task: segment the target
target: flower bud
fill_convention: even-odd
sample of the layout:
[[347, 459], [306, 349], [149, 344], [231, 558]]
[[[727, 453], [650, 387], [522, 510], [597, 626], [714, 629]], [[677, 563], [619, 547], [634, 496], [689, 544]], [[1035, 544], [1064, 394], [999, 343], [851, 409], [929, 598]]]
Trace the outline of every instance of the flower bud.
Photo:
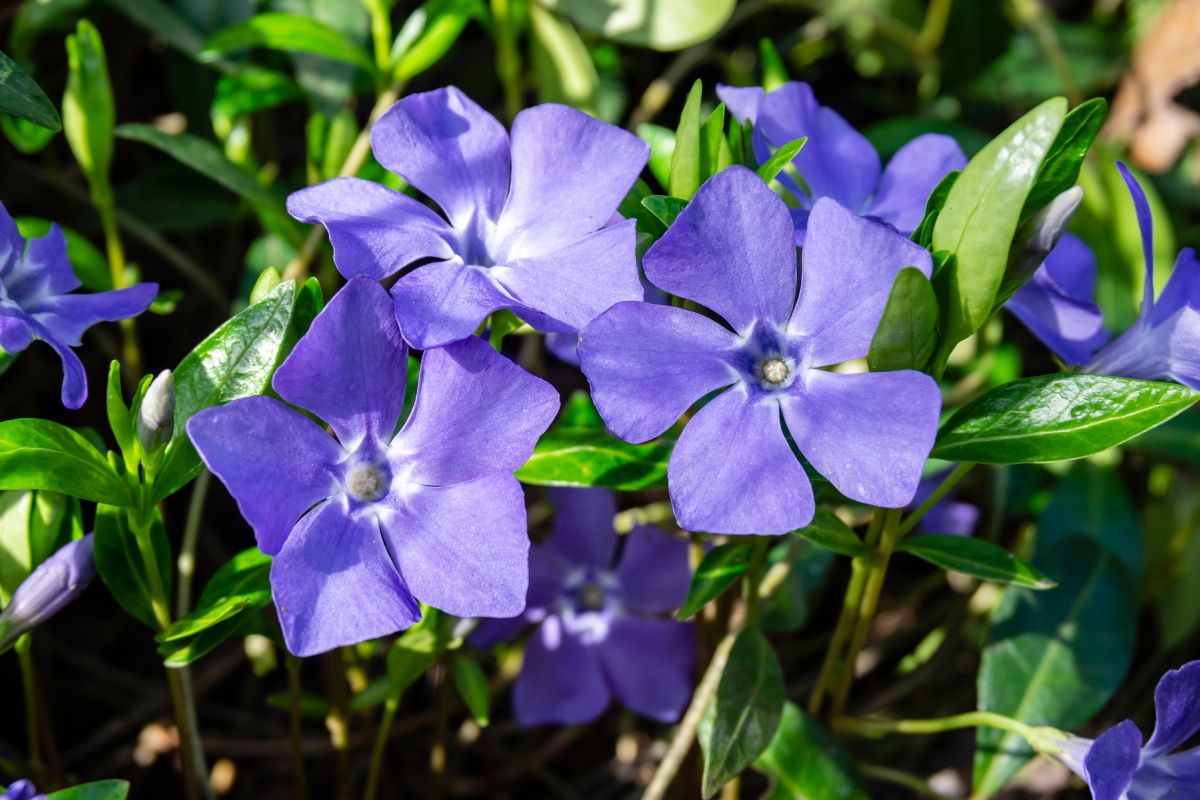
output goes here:
[[137, 434], [144, 452], [148, 455], [155, 453], [169, 442], [173, 434], [174, 411], [175, 401], [173, 375], [170, 370], [165, 370], [156, 376], [148, 388], [139, 407], [136, 425]]
[[996, 303], [997, 306], [1002, 305], [1025, 283], [1030, 279], [1059, 241], [1075, 211], [1081, 203], [1083, 196], [1083, 187], [1075, 186], [1052, 199], [1044, 208], [1024, 223], [1016, 233]]
[[91, 533], [62, 547], [36, 568], [15, 590], [10, 603], [0, 613], [0, 653], [12, 645], [20, 636], [48, 619], [81, 594], [96, 574]]
[[46, 796], [43, 794], [38, 794], [37, 790], [32, 782], [23, 778], [11, 784], [0, 795], [0, 800], [44, 800]]

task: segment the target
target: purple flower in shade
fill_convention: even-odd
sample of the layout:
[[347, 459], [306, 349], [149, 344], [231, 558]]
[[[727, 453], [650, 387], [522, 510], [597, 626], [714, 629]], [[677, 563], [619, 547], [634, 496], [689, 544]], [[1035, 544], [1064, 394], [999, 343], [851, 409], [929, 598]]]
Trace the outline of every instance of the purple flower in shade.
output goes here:
[[[960, 536], [971, 536], [978, 523], [980, 512], [978, 507], [973, 504], [953, 499], [952, 494], [944, 497], [933, 505], [921, 518], [917, 527], [920, 532], [926, 534], [944, 534]], [[953, 466], [933, 473], [921, 479], [909, 508], [915, 509], [925, 502], [942, 483], [953, 468]]]
[[791, 208], [798, 243], [803, 243], [809, 215], [819, 197], [830, 197], [855, 213], [880, 219], [909, 236], [922, 221], [928, 196], [947, 173], [964, 168], [967, 159], [954, 139], [940, 134], [922, 134], [899, 149], [885, 169], [873, 145], [831, 108], [819, 105], [809, 84], [791, 81], [768, 94], [760, 87], [717, 86], [717, 94], [737, 119], [754, 123], [753, 149], [758, 160], [765, 163], [773, 149], [805, 136], [807, 141], [792, 163], [803, 180], [803, 186], [782, 172], [778, 179], [789, 191], [799, 207]]
[[690, 581], [687, 543], [649, 527], [635, 527], [627, 536], [621, 557], [614, 567], [618, 539], [612, 526], [616, 507], [612, 494], [604, 489], [562, 489], [550, 491], [556, 511], [551, 538], [530, 551], [530, 581], [526, 612], [519, 618], [485, 622], [472, 637], [472, 645], [486, 647], [511, 637], [530, 624], [539, 625], [526, 644], [523, 667], [514, 687], [513, 701], [516, 718], [521, 725], [584, 723], [597, 718], [607, 707], [613, 694], [626, 707], [664, 723], [677, 720], [691, 697], [695, 636], [691, 625], [662, 616], [683, 604]]
[[270, 571], [273, 594], [289, 651], [304, 656], [393, 633], [420, 620], [419, 601], [459, 616], [514, 616], [525, 607], [528, 544], [523, 493], [512, 473], [527, 457], [559, 407], [555, 391], [473, 337], [423, 355], [415, 405], [403, 428], [393, 435], [404, 404], [407, 351], [387, 293], [373, 278], [353, 278], [328, 304], [274, 375], [273, 388], [285, 400], [320, 417], [336, 435], [336, 439], [304, 415], [269, 397], [250, 397], [197, 413], [188, 423], [188, 433], [207, 466], [226, 484], [255, 533], [260, 550], [275, 557]]
[[1061, 751], [1056, 754], [1059, 759], [1086, 781], [1095, 800], [1157, 800], [1195, 798], [1200, 790], [1200, 747], [1172, 753], [1200, 731], [1200, 661], [1193, 661], [1164, 675], [1155, 689], [1156, 727], [1149, 741], [1143, 744], [1143, 734], [1132, 720], [1127, 720], [1108, 730], [1094, 741], [1065, 734], [1066, 742], [1053, 742]]
[[38, 566], [14, 591], [10, 602], [0, 613], [0, 651], [7, 649], [21, 636], [56, 614], [80, 595], [95, 577], [96, 571], [93, 553], [92, 534], [88, 534], [63, 546]]
[[898, 270], [910, 265], [930, 274], [930, 255], [887, 225], [855, 215], [825, 197], [814, 204], [802, 258], [803, 275], [798, 294], [795, 238], [786, 206], [752, 171], [735, 166], [708, 180], [643, 260], [648, 279], [663, 290], [707, 307], [727, 324], [683, 308], [635, 302], [619, 303], [587, 325], [578, 350], [596, 407], [612, 431], [630, 442], [644, 442], [664, 432], [704, 395], [724, 389], [688, 421], [669, 460], [668, 481], [675, 515], [683, 528], [705, 532], [781, 534], [807, 525], [815, 511], [812, 487], [788, 440], [847, 497], [875, 505], [901, 508], [911, 501], [935, 438], [940, 406], [938, 386], [929, 376], [913, 371], [845, 375], [818, 368], [866, 356]]
[[73, 292], [81, 285], [68, 262], [65, 236], [55, 224], [45, 236], [25, 242], [6, 209], [0, 203], [0, 348], [10, 354], [20, 353], [35, 339], [44, 340], [60, 356], [64, 371], [61, 399], [65, 407], [79, 409], [87, 398], [87, 380], [82, 363], [71, 348], [79, 346], [83, 332], [98, 322], [120, 320], [138, 315], [148, 308], [157, 294], [157, 283], [144, 283], [114, 291], [81, 294]]
[[0, 795], [0, 800], [46, 800], [46, 795], [38, 793], [33, 783], [25, 779], [21, 779], [11, 784], [5, 789], [4, 794]]
[[511, 140], [501, 124], [454, 87], [404, 97], [379, 119], [371, 130], [372, 147], [379, 162], [419, 189], [442, 209], [444, 218], [413, 199], [370, 182], [342, 177], [297, 192], [288, 199], [289, 212], [302, 221], [323, 224], [329, 232], [338, 269], [348, 278], [360, 274], [385, 279], [417, 261], [427, 260], [399, 278], [392, 291], [407, 341], [419, 349], [433, 347], [470, 336], [490, 312], [507, 308], [541, 331], [574, 332], [615, 302], [642, 298], [635, 254], [635, 222], [617, 217], [616, 210], [648, 159], [649, 148], [633, 135], [567, 107], [547, 104], [522, 111], [514, 121]]

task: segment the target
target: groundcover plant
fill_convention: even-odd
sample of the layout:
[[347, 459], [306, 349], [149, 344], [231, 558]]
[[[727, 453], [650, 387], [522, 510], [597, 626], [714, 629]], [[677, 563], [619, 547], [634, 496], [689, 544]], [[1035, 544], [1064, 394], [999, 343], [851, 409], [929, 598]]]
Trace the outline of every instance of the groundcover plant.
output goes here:
[[363, 797], [762, 798], [1078, 798], [1138, 800], [1200, 798], [1200, 281], [1196, 113], [1190, 109], [1200, 19], [1194, 0], [1151, 3], [544, 0], [22, 0], [0, 8], [0, 799]]

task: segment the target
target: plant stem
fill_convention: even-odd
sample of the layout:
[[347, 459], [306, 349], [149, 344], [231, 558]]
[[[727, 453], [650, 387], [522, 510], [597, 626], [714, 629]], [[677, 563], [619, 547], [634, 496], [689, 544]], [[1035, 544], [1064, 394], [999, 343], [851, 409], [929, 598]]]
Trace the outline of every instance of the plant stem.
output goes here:
[[517, 33], [512, 12], [511, 0], [491, 0], [491, 9], [496, 31], [496, 72], [503, 85], [506, 117], [510, 123], [521, 109], [522, 103], [522, 90], [520, 78], [521, 64], [520, 54], [517, 48]]
[[203, 470], [195, 481], [189, 501], [180, 551], [177, 561], [178, 581], [176, 603], [176, 616], [181, 617], [189, 613], [191, 604], [191, 592], [195, 569], [195, 556], [206, 497], [211, 483], [211, 473], [207, 470]]
[[757, 624], [761, 611], [761, 601], [760, 588], [763, 578], [765, 555], [770, 543], [766, 536], [757, 536], [753, 542], [750, 560], [745, 577], [745, 594], [747, 606], [746, 617], [746, 625], [752, 625]]
[[307, 800], [308, 792], [304, 756], [302, 721], [300, 702], [301, 697], [299, 676], [301, 660], [289, 653], [286, 659], [286, 668], [288, 675], [290, 718], [290, 735], [296, 800]]
[[[93, 200], [101, 220], [112, 284], [114, 290], [125, 288], [125, 270], [126, 264], [124, 252], [116, 222], [111, 189], [105, 191], [92, 191]], [[122, 353], [125, 366], [129, 368], [125, 373], [135, 383], [143, 373], [141, 357], [137, 339], [135, 321], [133, 317], [121, 320], [119, 324], [122, 335]]]
[[962, 462], [950, 473], [923, 503], [903, 520], [897, 532], [897, 542], [901, 541], [914, 528], [933, 506], [940, 502], [957, 483], [975, 466], [975, 462]]
[[364, 800], [372, 800], [376, 797], [379, 779], [388, 739], [400, 701], [400, 695], [392, 695], [387, 698], [383, 714], [377, 730], [372, 752], [366, 787], [363, 796]]
[[32, 636], [27, 633], [18, 639], [14, 647], [18, 655], [25, 706], [27, 745], [29, 749], [29, 759], [33, 769], [35, 782], [41, 779], [43, 764], [41, 748], [41, 735], [39, 721], [41, 711], [39, 702], [36, 670], [32, 655]]
[[1001, 730], [1020, 736], [1032, 744], [1041, 740], [1051, 729], [1032, 726], [1015, 719], [994, 712], [975, 711], [936, 719], [896, 720], [877, 718], [834, 717], [832, 728], [836, 731], [871, 736], [893, 733], [918, 735], [935, 734], [964, 728], [985, 727]]

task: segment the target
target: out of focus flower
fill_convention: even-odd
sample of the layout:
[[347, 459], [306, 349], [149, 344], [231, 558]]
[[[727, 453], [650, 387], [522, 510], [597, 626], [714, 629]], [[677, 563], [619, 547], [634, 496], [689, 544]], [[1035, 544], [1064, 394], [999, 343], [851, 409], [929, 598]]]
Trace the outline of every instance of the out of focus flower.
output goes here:
[[398, 279], [392, 291], [406, 339], [418, 349], [435, 347], [472, 335], [488, 313], [507, 308], [541, 331], [573, 333], [615, 301], [642, 299], [635, 253], [635, 222], [619, 218], [615, 211], [648, 160], [649, 148], [633, 135], [565, 106], [546, 104], [522, 111], [513, 122], [511, 139], [501, 123], [452, 86], [405, 97], [380, 118], [370, 133], [376, 159], [424, 193], [441, 208], [444, 218], [413, 199], [370, 182], [352, 178], [338, 178], [297, 192], [288, 199], [289, 212], [302, 221], [323, 224], [329, 232], [338, 268], [344, 276], [366, 275], [384, 280], [417, 261], [426, 261]]
[[0, 796], [0, 800], [46, 800], [46, 795], [38, 793], [33, 783], [25, 779], [21, 779], [9, 785]]
[[136, 316], [148, 308], [158, 293], [157, 283], [143, 283], [120, 290], [92, 293], [74, 293], [81, 284], [68, 263], [65, 236], [55, 224], [45, 236], [25, 242], [7, 211], [0, 203], [0, 348], [11, 354], [22, 352], [35, 338], [44, 341], [54, 349], [62, 361], [64, 373], [61, 396], [64, 406], [73, 409], [81, 408], [87, 397], [87, 382], [82, 363], [72, 349], [80, 344], [82, 335], [91, 326], [102, 321], [114, 321]]
[[[917, 529], [923, 534], [944, 534], [960, 536], [972, 536], [979, 521], [980, 512], [979, 507], [971, 503], [955, 500], [952, 491], [928, 509], [918, 522]], [[952, 470], [952, 467], [930, 474], [921, 480], [909, 508], [913, 509], [920, 506], [935, 492]]]
[[638, 526], [628, 533], [620, 560], [614, 565], [618, 542], [612, 521], [617, 508], [611, 492], [601, 489], [562, 489], [550, 491], [556, 514], [550, 539], [530, 552], [530, 582], [526, 611], [517, 619], [485, 621], [472, 638], [472, 644], [485, 647], [509, 638], [532, 623], [538, 626], [526, 644], [522, 670], [514, 685], [513, 704], [517, 720], [521, 725], [586, 723], [603, 713], [614, 695], [622, 705], [663, 723], [677, 720], [691, 697], [695, 634], [692, 626], [663, 616], [684, 603], [690, 580], [687, 543], [649, 527]]
[[31, 574], [14, 591], [10, 602], [0, 613], [0, 651], [7, 649], [20, 637], [57, 613], [81, 594], [95, 576], [92, 535], [88, 534], [81, 538], [68, 543], [35, 568]]
[[197, 413], [188, 423], [188, 433], [205, 463], [233, 493], [263, 552], [274, 556], [270, 579], [286, 642], [293, 654], [309, 655], [403, 630], [420, 619], [418, 600], [458, 616], [515, 616], [525, 607], [528, 541], [523, 493], [512, 473], [527, 457], [559, 407], [556, 391], [473, 337], [424, 354], [415, 405], [403, 428], [393, 436], [404, 405], [408, 353], [386, 291], [372, 278], [353, 278], [328, 304], [274, 375], [273, 387], [284, 400], [314, 413], [333, 429], [336, 440], [309, 418], [274, 399], [258, 395]]
[[1133, 721], [1126, 720], [1092, 740], [1065, 734], [1065, 741], [1053, 743], [1059, 759], [1087, 782], [1094, 800], [1160, 800], [1196, 797], [1200, 784], [1200, 747], [1172, 753], [1200, 731], [1200, 661], [1193, 661], [1164, 675], [1155, 689], [1156, 726], [1149, 741], [1144, 743], [1143, 734]]
[[802, 258], [803, 275], [797, 298], [796, 242], [786, 206], [752, 171], [734, 166], [709, 179], [643, 260], [647, 278], [665, 291], [707, 307], [729, 326], [689, 309], [638, 302], [619, 302], [588, 325], [582, 335], [578, 353], [597, 408], [613, 433], [631, 442], [644, 442], [664, 432], [704, 395], [722, 390], [688, 421], [671, 455], [667, 478], [675, 515], [685, 529], [718, 533], [781, 534], [808, 525], [815, 510], [812, 486], [787, 436], [814, 467], [849, 498], [879, 506], [902, 507], [911, 502], [936, 433], [941, 399], [935, 381], [916, 370], [846, 375], [819, 368], [866, 356], [897, 272], [908, 265], [930, 274], [930, 255], [887, 225], [852, 214], [833, 200], [822, 198], [814, 205]]
[[801, 184], [782, 172], [777, 179], [790, 191], [799, 207], [790, 209], [794, 221], [798, 243], [803, 243], [809, 215], [818, 198], [830, 197], [857, 214], [878, 218], [909, 236], [921, 223], [928, 197], [939, 182], [951, 171], [963, 169], [967, 158], [952, 138], [938, 134], [922, 134], [899, 149], [884, 169], [873, 145], [831, 108], [819, 105], [809, 84], [790, 81], [768, 94], [760, 87], [742, 88], [718, 85], [717, 94], [738, 120], [754, 122], [753, 148], [760, 163], [770, 158], [773, 149], [805, 136], [807, 141], [792, 163], [802, 180]]

